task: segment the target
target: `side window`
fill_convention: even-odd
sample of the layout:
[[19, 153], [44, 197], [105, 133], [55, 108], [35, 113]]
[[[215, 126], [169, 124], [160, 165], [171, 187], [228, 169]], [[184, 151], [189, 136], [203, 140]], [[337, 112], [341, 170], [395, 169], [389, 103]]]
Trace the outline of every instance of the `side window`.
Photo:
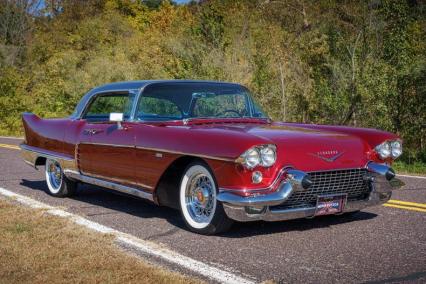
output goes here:
[[131, 112], [135, 94], [103, 94], [97, 96], [91, 103], [85, 113], [83, 118], [93, 122], [98, 122], [109, 121], [109, 115], [114, 112], [119, 113], [123, 113], [125, 120], [129, 119]]
[[141, 97], [138, 105], [137, 112], [137, 118], [140, 120], [160, 120], [181, 119], [182, 117], [182, 113], [176, 104], [168, 100], [152, 97]]

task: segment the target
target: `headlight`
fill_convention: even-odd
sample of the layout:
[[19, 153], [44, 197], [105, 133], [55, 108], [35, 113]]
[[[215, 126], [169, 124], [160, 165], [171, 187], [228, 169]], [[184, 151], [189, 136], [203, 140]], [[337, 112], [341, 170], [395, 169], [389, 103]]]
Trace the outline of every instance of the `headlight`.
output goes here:
[[260, 154], [257, 148], [252, 148], [248, 150], [243, 154], [243, 163], [247, 168], [251, 169], [255, 167], [260, 164], [261, 160], [260, 158]]
[[276, 161], [276, 145], [261, 145], [257, 146], [251, 148], [241, 155], [239, 159], [242, 164], [249, 169], [252, 169], [259, 165], [265, 167], [269, 167], [273, 165]]
[[399, 140], [395, 140], [393, 141], [386, 141], [379, 145], [375, 147], [376, 152], [378, 153], [381, 159], [386, 159], [390, 157], [394, 159], [398, 158], [402, 153], [402, 145], [400, 141]]
[[260, 152], [261, 160], [261, 165], [265, 167], [269, 167], [273, 165], [275, 163], [276, 159], [276, 147], [273, 145], [265, 145], [265, 146], [261, 148]]
[[402, 154], [402, 143], [399, 141], [393, 141], [390, 143], [391, 151], [392, 158], [396, 159], [397, 158]]
[[391, 155], [391, 148], [389, 142], [386, 141], [379, 145], [375, 148], [376, 151], [379, 155], [381, 159], [386, 159], [390, 157]]

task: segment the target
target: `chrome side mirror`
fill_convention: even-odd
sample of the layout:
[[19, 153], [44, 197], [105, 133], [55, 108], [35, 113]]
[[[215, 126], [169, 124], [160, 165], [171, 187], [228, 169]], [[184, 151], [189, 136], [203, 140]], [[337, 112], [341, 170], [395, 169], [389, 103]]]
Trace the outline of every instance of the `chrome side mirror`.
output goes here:
[[123, 129], [121, 122], [123, 121], [123, 113], [110, 113], [109, 120], [112, 122], [117, 122], [117, 129]]

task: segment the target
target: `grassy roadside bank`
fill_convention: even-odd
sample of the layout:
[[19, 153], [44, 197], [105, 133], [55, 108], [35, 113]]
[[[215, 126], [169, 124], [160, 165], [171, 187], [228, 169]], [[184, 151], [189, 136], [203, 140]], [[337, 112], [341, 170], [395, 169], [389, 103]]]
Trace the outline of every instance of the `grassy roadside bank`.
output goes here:
[[112, 237], [87, 230], [66, 220], [46, 214], [43, 211], [22, 207], [0, 198], [0, 283], [87, 283], [200, 283], [200, 281], [153, 266], [125, 253], [115, 246]]
[[426, 163], [419, 162], [415, 162], [411, 164], [399, 161], [396, 161], [393, 165], [393, 167], [397, 173], [398, 174], [410, 174], [426, 176]]

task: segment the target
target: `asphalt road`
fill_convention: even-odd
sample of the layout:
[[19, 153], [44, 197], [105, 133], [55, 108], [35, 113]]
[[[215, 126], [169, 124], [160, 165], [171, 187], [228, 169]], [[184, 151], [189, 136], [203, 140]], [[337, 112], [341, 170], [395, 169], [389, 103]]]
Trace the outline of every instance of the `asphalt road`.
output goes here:
[[[43, 171], [36, 171], [22, 161], [18, 150], [0, 146], [0, 187], [22, 194], [51, 205], [58, 206], [89, 219], [143, 239], [158, 242], [177, 252], [195, 259], [259, 281], [272, 280], [282, 283], [302, 282], [307, 283], [334, 283], [338, 282], [361, 283], [426, 283], [426, 212], [414, 211], [410, 205], [408, 209], [380, 206], [366, 209], [355, 216], [328, 216], [320, 218], [271, 223], [261, 222], [236, 224], [229, 233], [218, 236], [201, 236], [186, 231], [177, 211], [163, 207], [158, 207], [147, 202], [120, 195], [93, 186], [80, 186], [78, 193], [75, 197], [62, 199], [52, 197], [47, 194]], [[426, 179], [402, 177], [407, 186], [394, 192], [392, 199], [418, 203], [426, 205]], [[19, 144], [19, 140], [0, 138], [0, 144]]]

